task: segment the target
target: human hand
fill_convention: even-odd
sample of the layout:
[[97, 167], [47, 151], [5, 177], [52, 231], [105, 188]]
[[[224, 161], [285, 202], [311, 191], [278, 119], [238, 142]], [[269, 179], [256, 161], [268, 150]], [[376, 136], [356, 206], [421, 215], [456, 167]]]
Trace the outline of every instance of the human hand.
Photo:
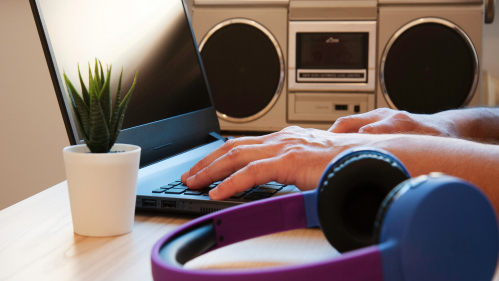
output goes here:
[[353, 133], [376, 134], [384, 134], [403, 133], [457, 137], [456, 127], [446, 115], [442, 114], [435, 114], [431, 115], [423, 114], [414, 114], [404, 111], [400, 111], [387, 108], [380, 108], [369, 112], [361, 114], [348, 116], [339, 118], [328, 131], [335, 133]]
[[305, 129], [298, 127], [288, 127], [279, 132], [259, 137], [244, 137], [230, 140], [212, 152], [196, 164], [187, 172], [183, 174], [181, 178], [182, 182], [192, 189], [203, 188], [216, 181], [224, 179], [216, 188], [210, 191], [210, 197], [215, 200], [224, 199], [254, 186], [274, 181], [285, 184], [292, 184], [303, 190], [310, 190], [316, 188], [323, 172], [330, 161], [340, 152], [350, 147], [369, 144], [368, 139], [372, 139], [377, 136], [348, 134], [338, 135], [325, 131], [313, 129]]

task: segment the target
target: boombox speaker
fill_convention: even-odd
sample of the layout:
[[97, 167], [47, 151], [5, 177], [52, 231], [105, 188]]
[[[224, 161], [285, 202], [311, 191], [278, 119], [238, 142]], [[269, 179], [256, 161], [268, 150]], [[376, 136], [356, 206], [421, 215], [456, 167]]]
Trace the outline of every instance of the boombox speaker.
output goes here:
[[378, 43], [379, 49], [379, 85], [377, 89], [377, 107], [389, 107], [410, 112], [430, 114], [445, 110], [478, 105], [479, 101], [479, 80], [480, 66], [479, 62], [482, 38], [483, 12], [483, 1], [404, 1], [382, 0], [379, 3], [379, 13], [378, 17], [379, 31]]
[[438, 18], [421, 18], [407, 24], [394, 34], [388, 43], [382, 55], [380, 69], [380, 85], [386, 100], [391, 107], [418, 113], [435, 113], [444, 110], [458, 108], [469, 103], [476, 89], [478, 81], [478, 58], [473, 44], [464, 31], [456, 25], [446, 20]]
[[[286, 75], [288, 12], [289, 1], [217, 1], [193, 0], [192, 24], [198, 43], [206, 74], [222, 130], [265, 131], [276, 131], [290, 125], [286, 122], [287, 83]], [[329, 125], [322, 127], [327, 129]]]
[[210, 85], [218, 117], [233, 122], [246, 122], [255, 120], [268, 112], [276, 102], [284, 83], [284, 58], [279, 44], [271, 32], [262, 25], [252, 20], [240, 18], [223, 21], [211, 29], [203, 39], [199, 46], [200, 51]]

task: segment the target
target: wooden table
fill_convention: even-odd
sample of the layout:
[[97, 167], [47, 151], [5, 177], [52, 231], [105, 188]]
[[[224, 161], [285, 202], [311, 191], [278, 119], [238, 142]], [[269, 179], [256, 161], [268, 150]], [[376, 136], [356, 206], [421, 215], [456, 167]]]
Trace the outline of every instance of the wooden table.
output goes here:
[[[66, 182], [61, 183], [4, 210], [0, 211], [0, 280], [152, 280], [150, 255], [153, 244], [161, 237], [194, 217], [166, 214], [154, 212], [141, 212], [136, 214], [134, 228], [131, 233], [120, 236], [104, 238], [92, 238], [74, 234], [73, 230]], [[319, 229], [302, 229], [270, 235], [235, 244], [209, 253], [186, 264], [187, 268], [210, 268], [215, 269], [260, 267], [302, 263], [307, 263], [337, 256], [338, 252], [331, 248]], [[494, 280], [499, 280], [497, 273]]]
[[[93, 238], [74, 234], [66, 182], [63, 182], [0, 212], [0, 280], [152, 280], [150, 258], [152, 247], [159, 238], [195, 217], [152, 212], [138, 212], [135, 217], [134, 229], [131, 233], [120, 236], [104, 238]], [[209, 253], [186, 264], [187, 268], [245, 268], [310, 262], [339, 255], [328, 243], [319, 229], [303, 229], [265, 236], [229, 246]]]

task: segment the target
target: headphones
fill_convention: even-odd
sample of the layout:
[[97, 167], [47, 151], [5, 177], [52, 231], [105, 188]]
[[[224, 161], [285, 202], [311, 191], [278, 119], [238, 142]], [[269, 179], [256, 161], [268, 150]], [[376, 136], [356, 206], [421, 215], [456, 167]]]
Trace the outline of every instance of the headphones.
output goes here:
[[[280, 196], [236, 206], [204, 216], [187, 223], [160, 239], [153, 248], [151, 257], [153, 278], [157, 281], [162, 280], [220, 281], [231, 280], [367, 280], [371, 281], [426, 280], [492, 280], [497, 264], [499, 249], [498, 227], [494, 209], [484, 194], [471, 184], [460, 179], [440, 174], [433, 174], [411, 178], [403, 164], [389, 152], [376, 148], [360, 147], [345, 151], [333, 159], [324, 172], [316, 190]], [[319, 262], [271, 268], [222, 271], [218, 270], [187, 270], [182, 267], [186, 262], [204, 253], [241, 241], [263, 235], [289, 230], [320, 226], [326, 238], [343, 255]]]

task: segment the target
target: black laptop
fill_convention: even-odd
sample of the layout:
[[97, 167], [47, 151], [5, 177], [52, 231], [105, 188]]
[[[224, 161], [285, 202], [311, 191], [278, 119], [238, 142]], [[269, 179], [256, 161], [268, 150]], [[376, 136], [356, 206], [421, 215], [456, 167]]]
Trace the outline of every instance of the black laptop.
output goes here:
[[[84, 143], [75, 122], [69, 98], [62, 78], [63, 70], [71, 81], [78, 81], [77, 63], [84, 77], [88, 77], [88, 63], [93, 67], [96, 56], [104, 64], [112, 64], [113, 70], [111, 80], [117, 83], [120, 72], [124, 68], [122, 88], [128, 91], [136, 71], [139, 72], [136, 86], [124, 120], [122, 130], [116, 143], [136, 144], [142, 148], [137, 195], [136, 208], [201, 214], [208, 213], [238, 204], [297, 191], [296, 186], [288, 186], [273, 182], [249, 189], [223, 201], [214, 201], [209, 198], [208, 191], [216, 186], [219, 182], [214, 183], [201, 190], [190, 190], [180, 182], [180, 175], [206, 155], [224, 143], [226, 139], [221, 136], [215, 109], [185, 3], [181, 0], [91, 0], [79, 1], [57, 0], [30, 0], [31, 6], [70, 142], [73, 145]], [[111, 88], [114, 94], [118, 85], [112, 83]]]

